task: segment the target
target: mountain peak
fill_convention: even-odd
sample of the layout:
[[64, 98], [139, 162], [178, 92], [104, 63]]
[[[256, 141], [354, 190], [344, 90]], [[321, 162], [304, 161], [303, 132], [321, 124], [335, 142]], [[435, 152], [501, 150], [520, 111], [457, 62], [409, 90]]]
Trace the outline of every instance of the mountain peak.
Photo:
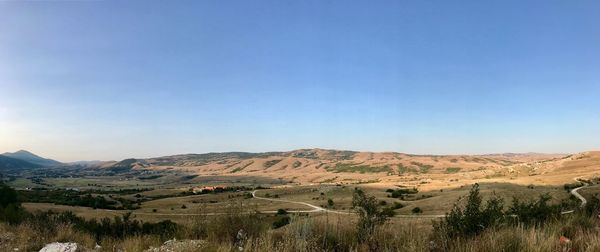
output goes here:
[[[29, 155], [38, 157], [40, 157], [36, 155], [31, 152], [30, 152], [26, 150], [19, 150], [17, 151], [11, 154], [15, 154]], [[6, 154], [10, 154], [12, 153], [4, 153]]]

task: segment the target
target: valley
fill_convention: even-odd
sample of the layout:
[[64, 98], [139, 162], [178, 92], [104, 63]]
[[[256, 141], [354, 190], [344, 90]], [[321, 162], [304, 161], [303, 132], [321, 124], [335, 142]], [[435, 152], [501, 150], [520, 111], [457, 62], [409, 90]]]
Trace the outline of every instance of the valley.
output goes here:
[[[393, 210], [399, 218], [411, 215], [418, 217], [438, 216], [447, 213], [459, 198], [465, 195], [472, 184], [480, 183], [482, 196], [498, 195], [508, 202], [513, 198], [532, 199], [544, 194], [550, 195], [553, 203], [575, 201], [565, 189], [566, 185], [575, 183], [574, 178], [593, 180], [600, 177], [600, 152], [589, 152], [571, 155], [551, 154], [505, 154], [470, 156], [465, 155], [447, 156], [360, 152], [314, 149], [306, 149], [287, 152], [253, 153], [217, 153], [180, 155], [145, 159], [130, 159], [106, 162], [63, 164], [44, 167], [35, 166], [16, 170], [4, 168], [2, 178], [6, 184], [18, 190], [28, 210], [49, 210], [70, 211], [87, 218], [110, 216], [131, 212], [135, 218], [143, 220], [184, 220], [186, 216], [221, 214], [228, 206], [237, 205], [265, 213], [271, 213], [281, 209], [314, 215], [322, 214], [326, 211], [312, 211], [308, 204], [336, 212], [351, 213], [353, 189], [359, 188], [377, 197], [384, 205], [395, 206]], [[587, 195], [598, 188], [592, 185], [580, 192]], [[415, 190], [411, 193], [395, 194], [390, 192], [407, 189]], [[216, 191], [202, 189], [215, 186], [226, 188]], [[61, 198], [57, 195], [70, 195], [71, 202]], [[262, 199], [253, 198], [253, 192]], [[304, 202], [304, 205], [288, 201]], [[419, 213], [413, 212], [418, 207]]]

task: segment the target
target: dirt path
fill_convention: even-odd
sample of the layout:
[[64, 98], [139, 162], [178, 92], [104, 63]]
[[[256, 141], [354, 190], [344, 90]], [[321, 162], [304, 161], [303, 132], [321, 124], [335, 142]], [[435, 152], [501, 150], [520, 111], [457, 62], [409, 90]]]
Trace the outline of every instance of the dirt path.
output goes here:
[[[267, 198], [263, 197], [256, 196], [256, 194], [257, 190], [256, 190], [252, 192], [252, 194], [253, 198], [263, 200], [281, 202], [304, 205], [312, 208], [314, 209], [308, 210], [291, 210], [286, 212], [297, 213], [305, 213], [322, 212], [326, 212], [340, 214], [350, 214], [350, 212], [344, 212], [326, 209], [306, 202], [295, 201], [280, 199]], [[261, 211], [264, 213], [277, 212], [275, 211]]]
[[[575, 188], [570, 191], [571, 194], [576, 197], [581, 201], [580, 207], [583, 208], [587, 203], [587, 201], [583, 196], [578, 193], [578, 189], [579, 190], [588, 186], [589, 184], [581, 180], [578, 179], [580, 178], [574, 178], [575, 181], [583, 183], [583, 185], [579, 187]], [[575, 212], [575, 210], [568, 210], [570, 211], [564, 211], [560, 213], [562, 214], [569, 214]]]
[[[304, 205], [314, 209], [308, 210], [292, 210], [286, 211], [292, 213], [306, 213], [323, 212], [339, 214], [353, 214], [350, 211], [346, 212], [331, 210], [320, 207], [306, 202], [286, 200], [282, 199], [277, 199], [267, 198], [256, 196], [257, 189], [252, 192], [252, 196], [257, 199], [264, 200], [282, 202]], [[395, 215], [394, 218], [441, 218], [445, 217], [445, 215]], [[274, 213], [277, 211], [262, 211], [262, 213]]]
[[581, 203], [580, 207], [582, 207], [582, 208], [587, 204], [587, 200], [581, 195], [577, 191], [588, 186], [588, 185], [590, 185], [585, 182], [581, 181], [577, 179], [575, 180], [583, 183], [583, 186], [575, 188], [576, 189], [571, 190], [571, 192], [570, 193], [576, 197], [581, 201]]

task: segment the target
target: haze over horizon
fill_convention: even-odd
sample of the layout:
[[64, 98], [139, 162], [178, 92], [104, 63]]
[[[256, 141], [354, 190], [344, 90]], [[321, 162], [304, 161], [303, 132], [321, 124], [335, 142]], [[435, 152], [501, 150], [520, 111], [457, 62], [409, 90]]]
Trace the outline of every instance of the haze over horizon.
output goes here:
[[216, 1], [76, 1], [0, 1], [0, 153], [23, 149], [59, 161], [96, 160], [155, 157], [175, 154], [236, 151], [258, 152], [316, 148], [364, 151], [390, 151], [417, 154], [477, 154], [513, 152], [570, 153], [600, 149], [600, 30], [599, 1], [505, 1], [485, 4], [473, 1], [444, 2], [388, 1], [377, 3], [362, 1], [235, 1], [226, 5]]

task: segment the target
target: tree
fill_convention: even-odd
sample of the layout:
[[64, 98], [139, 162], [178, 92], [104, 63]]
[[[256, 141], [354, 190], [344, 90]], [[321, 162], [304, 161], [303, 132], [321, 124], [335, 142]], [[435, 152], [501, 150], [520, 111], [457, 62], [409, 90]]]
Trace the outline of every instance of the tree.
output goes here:
[[359, 241], [363, 242], [371, 240], [373, 234], [377, 227], [383, 225], [387, 221], [388, 215], [383, 211], [378, 203], [377, 199], [373, 196], [369, 196], [362, 190], [357, 188], [354, 192], [352, 204], [359, 218], [357, 225], [357, 234]]
[[0, 221], [5, 221], [9, 223], [14, 224], [20, 223], [27, 213], [25, 211], [21, 206], [17, 198], [17, 194], [15, 190], [4, 184], [0, 182]]
[[4, 208], [12, 204], [17, 204], [17, 195], [15, 190], [6, 185], [2, 183], [0, 183], [0, 207]]

